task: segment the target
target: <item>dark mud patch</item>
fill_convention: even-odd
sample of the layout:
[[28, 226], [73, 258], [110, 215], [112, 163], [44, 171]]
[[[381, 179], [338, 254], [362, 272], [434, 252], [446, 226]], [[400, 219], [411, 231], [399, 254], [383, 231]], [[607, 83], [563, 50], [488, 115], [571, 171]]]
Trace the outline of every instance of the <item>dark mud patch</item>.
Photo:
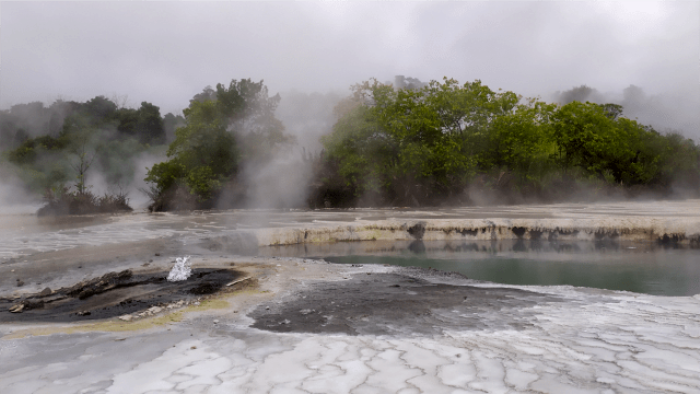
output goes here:
[[181, 300], [191, 300], [200, 295], [212, 294], [218, 292], [228, 283], [242, 276], [241, 272], [225, 269], [193, 269], [192, 275], [188, 280], [177, 282], [166, 281], [167, 271], [153, 274], [134, 274], [129, 270], [109, 273], [104, 276], [81, 282], [73, 286], [59, 289], [55, 291], [48, 288], [40, 292], [16, 299], [0, 298], [0, 323], [13, 322], [68, 322], [101, 319], [139, 312], [154, 306], [161, 306]]
[[412, 226], [407, 229], [407, 232], [417, 241], [421, 241], [426, 231], [425, 224], [426, 223], [420, 222]]
[[[392, 273], [357, 273], [351, 280], [319, 283], [312, 288], [295, 294], [293, 298], [279, 304], [271, 303], [261, 305], [249, 315], [256, 320], [252, 327], [277, 332], [340, 333], [352, 335], [422, 335], [439, 334], [447, 330], [522, 329], [533, 326], [535, 311], [531, 308], [539, 304], [562, 301], [550, 295], [510, 288], [483, 288], [471, 286], [433, 283], [423, 278], [434, 274], [433, 270], [424, 270], [414, 268]], [[450, 276], [450, 274], [440, 272], [440, 276]]]

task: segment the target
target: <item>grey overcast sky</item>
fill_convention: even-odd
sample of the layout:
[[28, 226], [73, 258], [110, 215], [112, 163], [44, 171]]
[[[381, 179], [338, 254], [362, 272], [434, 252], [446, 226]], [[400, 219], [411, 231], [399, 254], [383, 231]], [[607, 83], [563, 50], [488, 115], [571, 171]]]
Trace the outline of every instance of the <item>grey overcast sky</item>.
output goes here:
[[480, 79], [492, 88], [502, 88], [530, 96], [547, 94], [585, 84], [604, 92], [621, 90], [634, 83], [650, 94], [669, 92], [682, 96], [700, 93], [700, 2], [439, 2], [384, 3], [168, 2], [0, 2], [0, 108], [32, 101], [53, 102], [56, 98], [83, 101], [98, 95], [128, 97], [128, 106], [138, 106], [141, 101], [149, 101], [161, 107], [163, 113], [180, 110], [205, 86], [240, 78], [264, 79], [272, 93], [294, 89], [306, 92], [335, 90], [346, 91], [351, 84], [376, 76], [380, 81], [391, 81], [396, 74], [427, 80], [449, 76], [464, 82]]

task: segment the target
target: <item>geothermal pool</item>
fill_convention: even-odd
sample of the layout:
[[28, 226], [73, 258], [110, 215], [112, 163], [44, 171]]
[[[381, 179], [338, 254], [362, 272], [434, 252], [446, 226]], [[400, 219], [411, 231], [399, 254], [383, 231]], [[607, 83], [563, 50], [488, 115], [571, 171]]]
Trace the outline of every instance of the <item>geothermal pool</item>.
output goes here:
[[459, 273], [471, 279], [504, 284], [521, 285], [565, 285], [669, 296], [691, 296], [700, 293], [700, 249], [637, 243], [618, 244], [614, 243], [597, 244], [593, 243], [556, 244], [544, 243], [529, 244], [524, 242], [496, 243], [478, 243], [411, 242], [393, 245], [380, 252], [364, 254], [317, 256], [334, 263], [349, 264], [371, 264], [428, 268]]
[[[310, 393], [483, 393], [700, 393], [700, 295], [698, 289], [700, 230], [700, 201], [507, 207], [476, 207], [440, 210], [238, 211], [92, 216], [47, 220], [18, 215], [0, 218], [0, 393]], [[168, 282], [165, 278], [177, 260], [190, 255], [193, 275], [185, 281]]]

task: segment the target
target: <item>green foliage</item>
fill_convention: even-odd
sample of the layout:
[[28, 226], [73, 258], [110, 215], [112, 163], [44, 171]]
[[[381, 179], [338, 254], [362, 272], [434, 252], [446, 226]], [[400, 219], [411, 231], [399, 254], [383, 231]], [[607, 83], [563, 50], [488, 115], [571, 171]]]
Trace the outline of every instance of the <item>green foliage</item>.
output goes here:
[[541, 184], [547, 174], [557, 167], [553, 157], [557, 150], [557, 145], [552, 139], [552, 128], [548, 122], [555, 110], [555, 105], [545, 103], [535, 100], [530, 100], [525, 104], [517, 105], [512, 112], [507, 113], [494, 119], [485, 136], [486, 142], [478, 152], [477, 150], [480, 168], [486, 171], [493, 168], [502, 169], [507, 169], [528, 180], [537, 184]]
[[460, 85], [454, 80], [445, 78], [442, 82], [432, 81], [421, 88], [398, 88], [372, 81], [353, 86], [353, 96], [340, 103], [336, 110], [338, 119], [332, 133], [322, 138], [325, 151], [325, 168], [319, 180], [325, 186], [325, 195], [336, 195], [342, 186], [354, 194], [345, 201], [371, 193], [381, 196], [379, 202], [397, 204], [439, 204], [474, 186], [540, 197], [558, 198], [576, 193], [578, 182], [595, 188], [646, 187], [669, 190], [675, 181], [698, 192], [700, 180], [700, 150], [692, 141], [675, 134], [663, 135], [624, 116], [621, 105], [572, 102], [562, 106], [533, 99], [524, 100], [513, 92], [494, 92], [479, 81]]
[[654, 149], [658, 154], [658, 170], [660, 181], [664, 186], [672, 186], [671, 181], [676, 182], [678, 186], [692, 190], [697, 190], [700, 186], [700, 150], [691, 139], [688, 139], [677, 133], [672, 133], [663, 137], [656, 135], [649, 143], [650, 149]]
[[216, 84], [216, 106], [220, 117], [223, 121], [227, 130], [235, 134], [237, 143], [240, 145], [241, 163], [259, 163], [269, 161], [281, 147], [295, 143], [294, 137], [284, 133], [284, 126], [275, 116], [275, 111], [280, 101], [280, 95], [269, 97], [268, 89], [262, 82], [253, 82], [249, 79], [233, 80], [228, 87], [222, 84]]
[[[64, 187], [68, 182], [78, 188], [77, 193], [84, 193], [87, 187], [85, 180], [88, 171], [99, 171], [111, 186], [124, 186], [132, 180], [135, 172], [133, 159], [138, 155], [165, 141], [163, 122], [158, 107], [146, 102], [142, 103], [139, 109], [120, 108], [113, 102], [102, 96], [98, 96], [84, 103], [57, 101], [46, 109], [41, 103], [13, 106], [14, 113], [3, 113], [2, 126], [23, 125], [34, 127], [30, 133], [18, 128], [14, 148], [3, 153], [3, 159], [11, 163], [18, 174], [30, 190], [40, 194], [49, 188]], [[47, 129], [50, 133], [32, 137], [28, 136]], [[28, 116], [30, 120], [20, 119], [21, 116]], [[30, 119], [38, 119], [33, 124]]]
[[88, 117], [93, 124], [98, 125], [106, 119], [110, 119], [113, 118], [118, 108], [116, 104], [103, 96], [98, 96], [84, 103], [80, 109], [80, 113], [84, 116]]
[[[564, 168], [581, 167], [590, 178], [602, 177], [617, 184], [626, 185], [644, 185], [654, 183], [668, 182], [670, 178], [661, 176], [660, 168], [663, 158], [664, 146], [668, 146], [669, 138], [662, 136], [652, 129], [641, 125], [635, 121], [619, 117], [622, 109], [618, 106], [573, 102], [560, 108], [553, 118], [554, 137], [559, 149], [559, 163]], [[693, 146], [693, 151], [698, 149]]]
[[166, 141], [168, 144], [174, 142], [175, 134], [175, 130], [180, 127], [184, 126], [185, 120], [181, 115], [176, 115], [169, 113], [163, 117], [163, 121]]
[[215, 90], [208, 87], [190, 101], [190, 106], [184, 110], [184, 125], [176, 129], [174, 139], [167, 151], [168, 161], [156, 164], [148, 170], [146, 181], [152, 184], [153, 189], [150, 193], [154, 201], [152, 210], [171, 209], [183, 204], [175, 200], [182, 197], [181, 188], [195, 198], [197, 204], [208, 204], [219, 194], [226, 183], [234, 180], [240, 167], [269, 160], [280, 146], [294, 142], [291, 138], [283, 133], [283, 125], [273, 116], [280, 96], [270, 97], [262, 81], [256, 83], [248, 79], [238, 81], [234, 80], [227, 86], [218, 83]]
[[382, 86], [374, 92], [375, 105], [369, 111], [377, 122], [382, 133], [386, 148], [389, 152], [389, 162], [380, 168], [384, 187], [394, 199], [409, 201], [429, 192], [436, 187], [448, 188], [450, 183], [460, 183], [473, 173], [476, 162], [467, 154], [469, 146], [464, 143], [464, 134], [470, 133], [452, 120], [461, 109], [453, 105], [449, 98], [460, 99], [449, 90], [432, 92], [425, 88], [419, 91], [405, 90], [394, 91], [390, 86]]
[[122, 108], [115, 112], [114, 117], [118, 123], [117, 129], [122, 135], [136, 139], [142, 143], [155, 145], [165, 143], [166, 136], [165, 132], [164, 121], [160, 114], [160, 108], [147, 102], [142, 102], [140, 107], [137, 111], [136, 109]]
[[356, 196], [369, 192], [382, 194], [388, 201], [412, 204], [429, 201], [433, 202], [461, 191], [478, 170], [479, 158], [476, 153], [489, 143], [488, 131], [504, 116], [512, 115], [519, 98], [511, 92], [495, 93], [478, 81], [460, 86], [455, 80], [446, 78], [442, 84], [434, 81], [420, 89], [399, 89], [374, 81], [355, 86], [356, 106], [339, 119], [332, 134], [322, 139], [329, 160], [338, 162], [339, 174], [354, 190]]
[[21, 145], [7, 154], [8, 159], [13, 163], [21, 165], [34, 163], [37, 158], [37, 152], [43, 150], [56, 151], [65, 148], [68, 142], [66, 138], [54, 138], [50, 136], [43, 136], [32, 139], [25, 140]]
[[[505, 202], [522, 202], [534, 197], [554, 200], [575, 196], [585, 185], [599, 196], [609, 192], [651, 190], [664, 194], [678, 187], [696, 194], [700, 193], [700, 149], [694, 142], [678, 134], [664, 134], [625, 117], [622, 106], [575, 101], [593, 93], [582, 86], [559, 105], [524, 98], [510, 91], [494, 91], [478, 80], [463, 84], [448, 78], [426, 84], [411, 78], [397, 77], [395, 86], [373, 80], [352, 86], [352, 95], [335, 106], [337, 121], [331, 133], [321, 138], [325, 153], [307, 160], [315, 170], [316, 203], [350, 206], [354, 204], [429, 205], [470, 202], [466, 190], [484, 190], [511, 197]], [[248, 184], [238, 173], [253, 172], [270, 161], [285, 147], [295, 142], [275, 115], [280, 95], [270, 97], [264, 83], [243, 79], [206, 88], [194, 97], [181, 117], [169, 114], [162, 118], [158, 106], [143, 101], [139, 108], [123, 108], [101, 95], [83, 103], [59, 100], [48, 107], [39, 102], [15, 105], [0, 113], [0, 140], [3, 160], [8, 162], [32, 191], [55, 190], [54, 206], [85, 207], [120, 204], [119, 199], [99, 198], [91, 194], [85, 178], [96, 166], [110, 185], [125, 185], [133, 178], [135, 157], [143, 152], [164, 151], [167, 140], [167, 160], [150, 167], [147, 174], [154, 209], [208, 207], [226, 189], [230, 199], [241, 197]]]
[[169, 147], [167, 154], [172, 160], [154, 165], [149, 171], [146, 181], [155, 184], [162, 193], [173, 187], [179, 179], [201, 201], [211, 198], [212, 194], [221, 187], [223, 181], [236, 170], [238, 152], [233, 135], [226, 130], [223, 120], [220, 116], [215, 101], [193, 101], [189, 108], [185, 110], [186, 125], [176, 130], [176, 139]]

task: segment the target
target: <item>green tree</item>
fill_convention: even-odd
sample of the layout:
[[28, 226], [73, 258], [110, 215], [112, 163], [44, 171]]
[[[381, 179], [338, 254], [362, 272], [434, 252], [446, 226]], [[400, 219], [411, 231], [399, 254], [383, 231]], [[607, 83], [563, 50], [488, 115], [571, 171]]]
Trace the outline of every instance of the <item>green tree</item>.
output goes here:
[[279, 149], [295, 142], [294, 137], [284, 133], [284, 125], [275, 117], [275, 111], [281, 99], [279, 94], [270, 97], [267, 88], [262, 81], [254, 82], [249, 79], [233, 80], [228, 87], [222, 84], [216, 84], [216, 105], [219, 115], [223, 119], [227, 129], [235, 135], [241, 149], [241, 162], [246, 163], [259, 163], [269, 161]]
[[[511, 192], [523, 195], [565, 198], [578, 190], [580, 184], [605, 189], [646, 187], [668, 191], [675, 184], [697, 191], [700, 187], [700, 149], [691, 141], [674, 134], [662, 135], [651, 128], [626, 118], [621, 105], [585, 103], [573, 100], [564, 105], [549, 104], [536, 99], [524, 99], [512, 92], [493, 91], [478, 80], [462, 85], [451, 78], [408, 89], [399, 77], [397, 87], [370, 80], [354, 86], [352, 96], [340, 102], [336, 109], [338, 120], [330, 134], [321, 138], [326, 152], [319, 181], [327, 189], [318, 195], [338, 196], [351, 190], [353, 196], [348, 201], [370, 193], [379, 195], [389, 204], [432, 204], [447, 200], [467, 187], [493, 188], [501, 195]], [[586, 96], [595, 93], [580, 89]], [[342, 204], [342, 199], [334, 198], [333, 202]]]
[[553, 159], [557, 151], [557, 145], [552, 136], [552, 131], [550, 120], [557, 106], [553, 104], [548, 104], [531, 98], [526, 103], [517, 105], [514, 109], [493, 120], [486, 136], [486, 143], [479, 153], [479, 165], [482, 170], [487, 171], [493, 168], [500, 170], [509, 170], [526, 179], [540, 185], [546, 175], [556, 168], [556, 163]]
[[175, 130], [175, 139], [170, 145], [167, 152], [169, 160], [155, 165], [149, 169], [146, 180], [153, 185], [154, 209], [169, 209], [179, 192], [182, 188], [200, 204], [210, 203], [226, 183], [234, 180], [240, 165], [251, 165], [269, 159], [280, 145], [291, 143], [292, 139], [283, 133], [283, 125], [273, 116], [280, 96], [269, 97], [267, 89], [262, 82], [253, 82], [247, 78], [239, 81], [234, 80], [227, 86], [218, 83], [215, 91], [208, 87], [191, 101], [189, 107], [183, 111], [185, 125]]
[[155, 145], [165, 143], [165, 132], [163, 120], [160, 114], [160, 109], [159, 107], [147, 102], [142, 102], [138, 112], [138, 120], [137, 133], [141, 142]]
[[148, 102], [142, 102], [139, 109], [122, 108], [118, 110], [114, 116], [118, 124], [117, 129], [120, 134], [128, 138], [134, 138], [144, 144], [158, 145], [165, 143], [166, 137], [165, 132], [164, 121], [160, 114], [160, 108]]
[[80, 106], [80, 113], [94, 126], [98, 126], [102, 124], [107, 120], [113, 119], [117, 111], [117, 105], [113, 102], [103, 96], [97, 96]]
[[238, 160], [238, 154], [234, 137], [226, 128], [224, 120], [219, 115], [216, 103], [212, 101], [193, 101], [188, 109], [184, 110], [186, 125], [176, 130], [176, 140], [170, 145], [167, 154], [172, 160], [154, 165], [149, 171], [146, 180], [155, 184], [160, 192], [164, 192], [174, 186], [179, 182], [187, 187], [192, 194], [196, 195], [200, 202], [212, 198], [212, 193], [221, 188], [223, 181], [236, 171]]
[[662, 159], [659, 145], [664, 138], [651, 128], [645, 127], [634, 121], [621, 117], [622, 109], [620, 105], [606, 104], [581, 103], [575, 101], [560, 108], [553, 116], [553, 134], [558, 146], [558, 160], [562, 168], [569, 169], [577, 167], [593, 178], [603, 178], [609, 182], [622, 185], [652, 184], [659, 181], [659, 166]]
[[487, 142], [488, 131], [497, 119], [514, 111], [519, 97], [511, 92], [497, 93], [477, 81], [459, 86], [457, 81], [445, 78], [442, 83], [433, 81], [419, 89], [399, 88], [374, 81], [370, 81], [354, 86], [353, 100], [341, 102], [339, 112], [344, 114], [338, 121], [332, 134], [322, 139], [327, 155], [327, 160], [336, 162], [339, 174], [359, 195], [367, 192], [380, 193], [389, 201], [414, 204], [431, 203], [460, 192], [477, 170], [478, 154]]
[[173, 142], [175, 138], [175, 130], [180, 127], [184, 126], [186, 120], [180, 115], [176, 115], [169, 113], [163, 117], [163, 121], [166, 141], [168, 144]]

